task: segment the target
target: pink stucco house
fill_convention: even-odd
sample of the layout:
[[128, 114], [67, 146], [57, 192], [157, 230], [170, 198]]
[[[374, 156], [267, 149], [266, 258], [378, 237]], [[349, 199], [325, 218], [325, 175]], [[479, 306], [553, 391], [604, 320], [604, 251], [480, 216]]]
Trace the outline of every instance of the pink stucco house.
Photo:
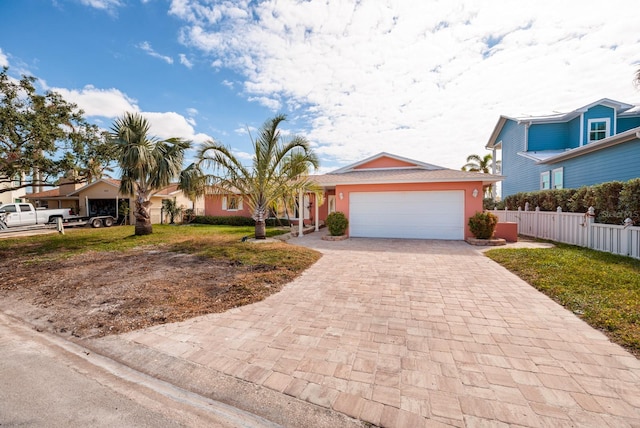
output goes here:
[[[349, 219], [349, 237], [356, 237], [462, 240], [472, 236], [467, 225], [468, 219], [483, 208], [482, 201], [483, 187], [501, 180], [501, 176], [453, 170], [383, 152], [330, 173], [312, 177], [325, 193], [322, 203], [319, 207], [313, 194], [304, 195], [303, 212], [304, 224], [320, 227], [329, 213], [335, 211], [342, 211]], [[208, 215], [251, 215], [243, 204], [241, 195], [212, 195], [207, 197], [204, 212]]]

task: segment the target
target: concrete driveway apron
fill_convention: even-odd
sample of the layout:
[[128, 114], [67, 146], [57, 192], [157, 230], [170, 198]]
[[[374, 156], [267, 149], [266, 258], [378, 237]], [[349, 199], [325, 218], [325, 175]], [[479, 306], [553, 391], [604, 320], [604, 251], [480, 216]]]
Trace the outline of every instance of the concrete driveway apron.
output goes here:
[[289, 242], [318, 249], [324, 255], [317, 263], [278, 294], [256, 304], [179, 323], [163, 325], [124, 335], [120, 339], [150, 348], [377, 425], [389, 427], [448, 426], [578, 426], [611, 427], [640, 426], [640, 361], [572, 314], [464, 242], [367, 239], [325, 242], [315, 233]]

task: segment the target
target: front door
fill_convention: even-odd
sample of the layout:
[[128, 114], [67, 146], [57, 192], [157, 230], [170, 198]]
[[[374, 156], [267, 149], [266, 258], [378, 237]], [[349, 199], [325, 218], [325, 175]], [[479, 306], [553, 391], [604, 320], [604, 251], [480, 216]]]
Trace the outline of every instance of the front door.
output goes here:
[[335, 195], [328, 195], [328, 214], [330, 214], [336, 211], [336, 206]]

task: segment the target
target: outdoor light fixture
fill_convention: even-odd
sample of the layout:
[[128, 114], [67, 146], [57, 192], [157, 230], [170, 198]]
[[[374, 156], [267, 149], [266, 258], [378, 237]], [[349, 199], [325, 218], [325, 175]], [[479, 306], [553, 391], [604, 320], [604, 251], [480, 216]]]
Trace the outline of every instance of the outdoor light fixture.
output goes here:
[[478, 190], [476, 189], [474, 189], [472, 193], [472, 195], [475, 199], [478, 195]]
[[344, 196], [342, 192], [340, 192], [339, 195], [339, 199], [342, 200]]

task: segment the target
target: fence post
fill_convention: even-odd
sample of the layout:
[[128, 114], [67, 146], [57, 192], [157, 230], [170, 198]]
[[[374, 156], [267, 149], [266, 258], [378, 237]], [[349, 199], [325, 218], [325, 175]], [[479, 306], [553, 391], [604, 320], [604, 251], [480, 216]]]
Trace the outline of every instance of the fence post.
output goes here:
[[587, 228], [587, 248], [593, 248], [593, 228], [592, 226], [595, 221], [595, 211], [594, 207], [590, 206], [585, 216], [586, 216], [585, 224]]
[[627, 256], [631, 256], [632, 252], [632, 230], [628, 228], [633, 225], [633, 220], [630, 218], [626, 218], [624, 221], [624, 235], [626, 235], [626, 239], [621, 238], [626, 248], [621, 248], [622, 252]]
[[561, 240], [562, 224], [561, 226], [562, 214], [562, 208], [558, 205], [556, 212], [557, 213], [555, 217], [556, 224], [555, 225], [555, 240], [559, 242], [564, 242]]
[[538, 205], [535, 209], [535, 215], [534, 213], [535, 221], [535, 236], [536, 238], [540, 238], [540, 208]]

